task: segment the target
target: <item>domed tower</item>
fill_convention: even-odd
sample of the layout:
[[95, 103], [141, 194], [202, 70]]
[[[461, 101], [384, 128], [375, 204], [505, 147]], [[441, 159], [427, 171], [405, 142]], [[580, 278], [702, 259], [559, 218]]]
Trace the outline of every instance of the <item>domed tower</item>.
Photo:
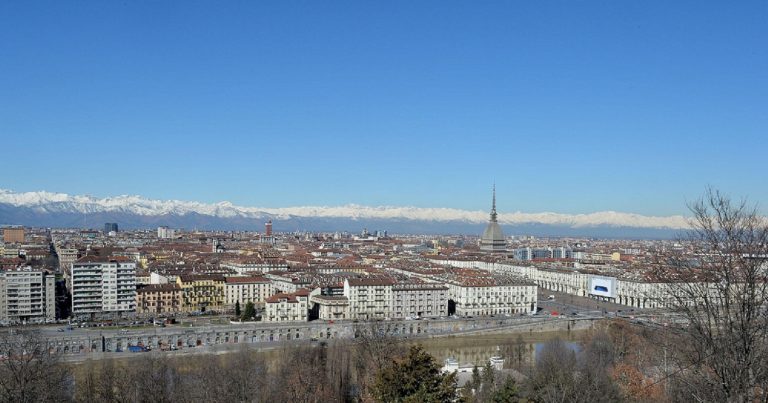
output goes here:
[[506, 252], [506, 240], [500, 226], [497, 221], [495, 185], [494, 183], [493, 192], [493, 196], [492, 207], [490, 215], [490, 220], [482, 236], [480, 247], [481, 251], [496, 253], [502, 253]]

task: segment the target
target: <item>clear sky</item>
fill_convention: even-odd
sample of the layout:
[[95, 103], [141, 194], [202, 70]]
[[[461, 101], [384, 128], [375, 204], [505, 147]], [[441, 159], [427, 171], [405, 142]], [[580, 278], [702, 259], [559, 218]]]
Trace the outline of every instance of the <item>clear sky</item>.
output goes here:
[[497, 182], [500, 211], [583, 213], [610, 210], [659, 215], [685, 213], [685, 202], [701, 195], [707, 185], [768, 205], [768, 1], [566, 1], [465, 1], [291, 2], [95, 1], [0, 1], [0, 148], [3, 160], [0, 187], [17, 191], [44, 190], [98, 196], [137, 194], [152, 198], [215, 201], [265, 207], [356, 204], [489, 209], [491, 183]]

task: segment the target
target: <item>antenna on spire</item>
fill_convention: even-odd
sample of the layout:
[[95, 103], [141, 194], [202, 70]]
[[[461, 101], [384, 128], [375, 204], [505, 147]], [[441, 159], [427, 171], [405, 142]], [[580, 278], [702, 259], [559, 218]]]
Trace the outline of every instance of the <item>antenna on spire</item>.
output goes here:
[[496, 202], [496, 196], [495, 183], [494, 181], [493, 188], [493, 192], [492, 207], [491, 211], [490, 216], [492, 222], [496, 222], [497, 221]]

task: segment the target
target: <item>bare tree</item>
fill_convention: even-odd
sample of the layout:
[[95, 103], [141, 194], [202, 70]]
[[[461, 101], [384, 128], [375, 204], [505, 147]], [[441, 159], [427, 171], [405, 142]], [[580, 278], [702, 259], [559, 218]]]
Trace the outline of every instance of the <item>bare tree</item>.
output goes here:
[[25, 330], [11, 329], [0, 334], [0, 401], [25, 403], [30, 402], [52, 402], [65, 401], [71, 399], [71, 377], [66, 366], [62, 364], [58, 355], [50, 349], [45, 340], [35, 332]]
[[100, 377], [97, 370], [96, 365], [92, 360], [88, 360], [81, 365], [82, 370], [77, 379], [75, 394], [75, 400], [84, 403], [95, 403], [100, 401], [99, 397], [99, 387]]
[[355, 380], [361, 395], [359, 399], [371, 401], [372, 397], [368, 395], [379, 371], [392, 365], [394, 359], [404, 355], [405, 347], [401, 339], [392, 334], [386, 325], [374, 322], [356, 327], [355, 332], [356, 338], [354, 343], [355, 353]]
[[548, 341], [537, 355], [536, 363], [530, 378], [526, 383], [529, 393], [529, 397], [538, 402], [618, 402], [624, 400], [617, 386], [609, 377], [607, 371], [613, 360], [612, 345], [604, 336], [592, 340], [587, 344], [585, 352], [579, 354], [565, 342], [558, 338]]
[[[103, 398], [99, 401], [128, 402], [155, 402], [159, 403], [180, 401], [184, 400], [181, 391], [179, 373], [167, 356], [148, 353], [140, 357], [129, 359], [116, 369], [117, 376], [111, 382], [113, 393], [110, 400]], [[101, 389], [106, 397], [110, 391]], [[110, 382], [102, 376], [101, 382]]]
[[682, 334], [683, 340], [678, 372], [681, 378], [676, 384], [689, 386], [685, 392], [676, 395], [689, 400], [742, 402], [768, 399], [768, 332], [766, 266], [768, 255], [768, 229], [765, 218], [760, 216], [756, 207], [748, 205], [746, 201], [736, 202], [715, 190], [709, 189], [704, 197], [689, 206], [693, 216], [688, 236], [681, 243], [688, 253], [682, 253], [673, 260], [674, 271], [665, 273], [667, 278], [671, 275], [676, 277], [670, 285], [670, 297], [674, 309], [687, 320], [687, 327]]
[[533, 400], [541, 402], [562, 402], [575, 400], [577, 388], [582, 387], [577, 382], [578, 361], [575, 352], [571, 349], [560, 339], [556, 338], [547, 342], [538, 353], [535, 366], [527, 384], [529, 395]]
[[267, 376], [266, 364], [263, 358], [249, 349], [247, 345], [243, 344], [236, 354], [227, 354], [212, 358], [208, 356], [190, 357], [181, 362], [177, 361], [174, 363], [179, 370], [181, 383], [176, 401], [183, 401], [182, 396], [191, 402], [205, 401], [210, 402], [249, 402], [268, 401], [263, 387]]

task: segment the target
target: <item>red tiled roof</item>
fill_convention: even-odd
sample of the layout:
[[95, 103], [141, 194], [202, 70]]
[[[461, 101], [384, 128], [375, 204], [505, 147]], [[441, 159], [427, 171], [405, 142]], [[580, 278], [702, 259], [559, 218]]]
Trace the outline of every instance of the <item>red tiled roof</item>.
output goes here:
[[145, 293], [162, 292], [166, 292], [181, 291], [181, 287], [176, 284], [153, 284], [151, 285], [147, 285], [137, 288], [137, 293]]
[[255, 276], [248, 277], [226, 277], [226, 282], [229, 283], [270, 283], [271, 281], [265, 277]]
[[187, 282], [202, 281], [211, 281], [222, 282], [226, 279], [221, 275], [216, 275], [194, 274], [183, 274], [178, 277], [182, 280], [180, 281], [187, 283]]
[[358, 279], [348, 279], [349, 285], [352, 286], [382, 286], [395, 285], [395, 280], [388, 278], [362, 278]]
[[292, 294], [283, 293], [279, 293], [269, 297], [264, 301], [267, 303], [277, 303], [282, 299], [286, 299], [288, 303], [297, 303], [296, 296]]

